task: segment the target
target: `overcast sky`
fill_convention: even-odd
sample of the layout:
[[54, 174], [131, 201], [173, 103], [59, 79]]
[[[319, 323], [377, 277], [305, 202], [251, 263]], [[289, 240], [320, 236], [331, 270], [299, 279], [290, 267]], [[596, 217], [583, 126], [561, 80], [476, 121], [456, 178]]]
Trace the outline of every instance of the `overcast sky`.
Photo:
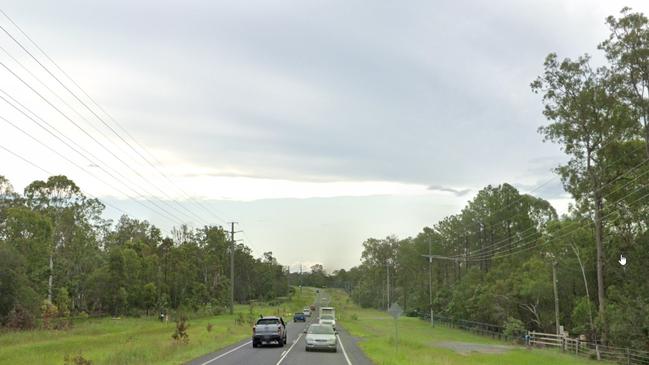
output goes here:
[[[550, 170], [565, 159], [556, 145], [544, 143], [536, 130], [543, 122], [540, 97], [530, 91], [529, 84], [542, 70], [543, 59], [550, 51], [571, 58], [587, 52], [598, 56], [596, 45], [608, 35], [603, 19], [626, 5], [649, 14], [649, 2], [640, 0], [462, 1], [162, 1], [8, 1], [1, 8], [111, 116], [104, 114], [28, 41], [6, 18], [0, 16], [0, 24], [94, 111], [87, 110], [7, 35], [0, 31], [0, 61], [42, 95], [42, 99], [6, 69], [0, 66], [0, 89], [62, 133], [78, 154], [0, 99], [0, 114], [51, 150], [0, 119], [0, 144], [52, 173], [67, 174], [87, 192], [138, 218], [147, 219], [167, 230], [174, 224], [222, 224], [230, 220], [241, 221], [242, 237], [257, 255], [271, 250], [283, 264], [322, 263], [330, 270], [358, 264], [364, 239], [394, 234], [405, 238], [457, 211], [483, 186], [508, 182], [527, 192], [554, 177]], [[46, 178], [47, 174], [0, 149], [0, 174], [8, 177], [19, 191], [32, 180]], [[534, 191], [564, 212], [568, 201], [556, 179]], [[142, 198], [157, 199], [166, 212], [152, 206]], [[109, 206], [107, 217], [117, 217], [121, 212]], [[140, 155], [158, 167], [155, 171]]]

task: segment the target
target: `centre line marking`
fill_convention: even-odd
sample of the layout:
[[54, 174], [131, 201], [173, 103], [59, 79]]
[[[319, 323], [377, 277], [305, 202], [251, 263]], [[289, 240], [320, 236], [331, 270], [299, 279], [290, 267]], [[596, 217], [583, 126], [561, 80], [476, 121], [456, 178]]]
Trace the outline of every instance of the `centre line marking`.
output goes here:
[[245, 343], [222, 354], [203, 363], [200, 365], [205, 365], [210, 363], [223, 357], [245, 346], [249, 345], [252, 341], [249, 341]]
[[304, 334], [300, 334], [298, 337], [289, 348], [289, 349], [284, 352], [282, 356], [276, 364], [276, 365], [280, 365], [283, 360], [285, 359], [288, 354], [298, 342], [302, 336]]

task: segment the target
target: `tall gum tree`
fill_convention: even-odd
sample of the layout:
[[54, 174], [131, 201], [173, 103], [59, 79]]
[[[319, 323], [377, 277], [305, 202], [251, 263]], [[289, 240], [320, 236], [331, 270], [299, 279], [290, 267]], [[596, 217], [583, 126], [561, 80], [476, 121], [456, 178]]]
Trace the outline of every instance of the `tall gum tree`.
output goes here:
[[620, 77], [623, 87], [619, 96], [629, 104], [634, 110], [636, 119], [641, 127], [640, 134], [645, 141], [645, 149], [646, 155], [649, 159], [649, 19], [642, 13], [634, 12], [626, 6], [620, 13], [620, 17], [609, 16], [605, 22], [609, 25], [610, 33], [609, 38], [600, 44], [599, 48], [604, 51], [615, 73]]
[[531, 85], [533, 91], [543, 95], [544, 114], [549, 123], [538, 128], [545, 140], [560, 144], [562, 149], [570, 158], [567, 163], [558, 167], [555, 171], [561, 176], [565, 189], [572, 194], [576, 201], [579, 209], [592, 213], [595, 233], [595, 240], [597, 255], [597, 285], [599, 317], [602, 341], [607, 342], [606, 302], [604, 268], [606, 259], [604, 246], [605, 238], [605, 224], [603, 214], [605, 200], [602, 191], [607, 182], [607, 165], [603, 159], [607, 148], [633, 138], [637, 133], [637, 125], [628, 106], [620, 100], [619, 96], [622, 86], [615, 74], [605, 67], [592, 68], [588, 54], [574, 60], [566, 59], [560, 61], [555, 53], [551, 53], [545, 58], [544, 71]]

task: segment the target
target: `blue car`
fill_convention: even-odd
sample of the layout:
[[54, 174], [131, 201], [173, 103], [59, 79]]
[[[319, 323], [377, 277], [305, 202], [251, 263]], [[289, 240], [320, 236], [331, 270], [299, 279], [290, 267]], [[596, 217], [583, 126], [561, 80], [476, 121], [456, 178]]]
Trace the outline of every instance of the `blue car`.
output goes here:
[[304, 314], [305, 313], [299, 312], [297, 313], [295, 313], [293, 319], [294, 322], [306, 322], [306, 318]]

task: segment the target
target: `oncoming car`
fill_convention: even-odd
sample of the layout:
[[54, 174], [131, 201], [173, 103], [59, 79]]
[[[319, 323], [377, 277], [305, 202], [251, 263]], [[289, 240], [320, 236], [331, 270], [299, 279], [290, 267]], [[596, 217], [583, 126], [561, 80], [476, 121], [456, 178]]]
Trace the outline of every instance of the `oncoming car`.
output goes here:
[[306, 322], [306, 317], [303, 312], [298, 312], [294, 314], [293, 319], [294, 322]]
[[337, 340], [336, 333], [331, 325], [317, 324], [311, 324], [306, 332], [305, 340], [306, 346], [306, 351], [317, 350], [328, 350], [333, 352], [337, 352]]

